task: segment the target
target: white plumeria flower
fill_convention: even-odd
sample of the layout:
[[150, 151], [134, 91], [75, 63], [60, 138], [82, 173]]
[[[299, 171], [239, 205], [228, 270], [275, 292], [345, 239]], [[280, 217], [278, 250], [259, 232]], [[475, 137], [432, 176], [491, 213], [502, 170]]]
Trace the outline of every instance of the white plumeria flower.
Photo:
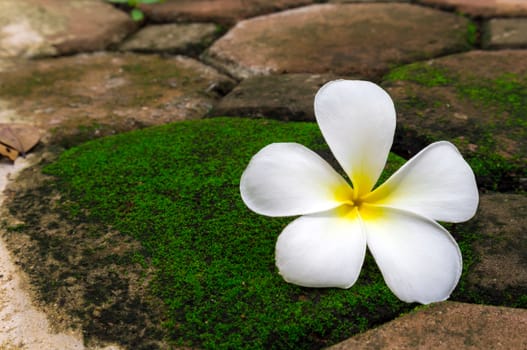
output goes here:
[[434, 221], [459, 222], [468, 220], [475, 214], [479, 198], [474, 174], [454, 145], [445, 141], [433, 143], [412, 158], [383, 184], [373, 189], [385, 165], [395, 132], [395, 108], [389, 95], [379, 86], [367, 81], [338, 80], [327, 83], [316, 93], [314, 105], [317, 122], [329, 147], [351, 181], [351, 185], [316, 153], [297, 143], [276, 143], [266, 146], [253, 157], [241, 178], [240, 190], [243, 201], [253, 212], [272, 217], [302, 215], [287, 226], [278, 238], [276, 246], [276, 264], [280, 273], [287, 282], [307, 287], [330, 287], [349, 288], [357, 281], [368, 246], [388, 286], [397, 297], [406, 302], [430, 303], [447, 299], [457, 284], [462, 270], [462, 257], [457, 244], [449, 232]]

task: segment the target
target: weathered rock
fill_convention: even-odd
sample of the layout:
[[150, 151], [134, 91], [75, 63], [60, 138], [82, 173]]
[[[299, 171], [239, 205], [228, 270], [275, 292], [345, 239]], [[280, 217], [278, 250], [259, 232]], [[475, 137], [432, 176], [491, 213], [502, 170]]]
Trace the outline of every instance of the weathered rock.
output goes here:
[[161, 22], [186, 22], [190, 21], [205, 22], [209, 21], [224, 24], [232, 24], [242, 19], [289, 8], [309, 4], [316, 2], [315, 0], [275, 0], [271, 1], [267, 0], [166, 0], [162, 3], [158, 3], [149, 5], [140, 5], [143, 11], [150, 20]]
[[70, 1], [54, 0], [3, 0], [0, 4], [0, 57], [20, 56], [29, 57], [69, 54], [78, 52], [102, 50], [111, 45], [119, 42], [134, 29], [135, 25], [128, 15], [121, 11], [102, 1], [92, 0], [74, 0]]
[[411, 2], [411, 0], [330, 0], [329, 3], [374, 3], [399, 2]]
[[463, 154], [471, 159], [471, 164], [479, 175], [478, 180], [481, 185], [488, 188], [511, 189], [525, 186], [527, 162], [527, 130], [525, 126], [525, 116], [527, 112], [527, 105], [525, 101], [527, 81], [527, 50], [505, 50], [501, 51], [474, 51], [450, 56], [397, 68], [387, 75], [384, 85], [395, 101], [398, 114], [398, 125], [395, 146], [398, 151], [413, 155], [429, 142], [444, 139], [454, 142], [460, 149]]
[[215, 24], [207, 23], [192, 23], [188, 24], [168, 24], [147, 26], [135, 34], [120, 46], [120, 50], [127, 51], [150, 52], [158, 52], [194, 55], [198, 54], [211, 44], [218, 34], [217, 28]]
[[501, 307], [468, 304], [452, 302], [438, 303], [401, 317], [393, 321], [342, 342], [329, 348], [328, 350], [375, 349], [434, 349], [439, 350], [462, 349], [468, 350], [485, 349], [522, 349], [527, 348], [527, 310]]
[[508, 19], [499, 18], [495, 19], [492, 19], [487, 22], [484, 28], [483, 47], [488, 48], [521, 48], [527, 47], [527, 18]]
[[476, 291], [478, 295], [484, 295], [485, 303], [504, 304], [513, 305], [521, 302], [520, 298], [527, 295], [527, 233], [525, 229], [527, 225], [527, 196], [519, 194], [489, 193], [481, 196], [479, 209], [476, 216], [466, 230], [471, 231], [477, 236], [473, 244], [474, 254], [478, 257], [467, 276], [467, 288]]
[[200, 118], [206, 114], [221, 95], [232, 88], [234, 82], [225, 76], [193, 59], [182, 57], [160, 57], [155, 55], [113, 54], [95, 54], [34, 61], [21, 64], [8, 72], [0, 72], [0, 114], [2, 121], [28, 122], [46, 131], [44, 142], [66, 142], [80, 141], [91, 138], [150, 125], [155, 125], [179, 120]]
[[292, 74], [269, 76], [258, 76], [245, 79], [217, 104], [209, 114], [211, 116], [244, 116], [256, 118], [261, 117], [268, 117], [287, 121], [291, 120], [314, 121], [313, 102], [314, 96], [320, 87], [328, 81], [335, 79], [335, 76], [329, 75]]
[[520, 16], [524, 16], [527, 15], [527, 2], [523, 0], [418, 0], [418, 2], [428, 5], [433, 5], [448, 9], [454, 9], [459, 12], [467, 14], [476, 17]]
[[422, 7], [405, 4], [321, 4], [301, 8], [239, 22], [231, 31], [214, 43], [202, 58], [238, 78], [245, 78], [250, 76], [283, 73], [325, 73], [329, 72], [341, 75], [356, 75], [370, 79], [377, 77], [392, 65], [427, 58], [446, 53], [465, 49], [467, 45], [465, 34], [469, 22], [462, 17]]

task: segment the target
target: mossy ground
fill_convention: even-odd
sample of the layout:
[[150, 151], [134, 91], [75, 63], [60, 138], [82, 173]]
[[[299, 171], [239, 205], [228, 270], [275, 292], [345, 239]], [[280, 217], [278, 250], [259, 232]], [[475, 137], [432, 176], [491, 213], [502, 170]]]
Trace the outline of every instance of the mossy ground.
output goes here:
[[[66, 277], [75, 276], [75, 285], [84, 286], [81, 307], [75, 314], [84, 320], [86, 336], [119, 342], [135, 349], [157, 348], [148, 336], [157, 337], [162, 333], [172, 344], [219, 349], [319, 349], [393, 318], [415, 306], [400, 302], [388, 289], [372, 258], [368, 255], [358, 282], [350, 289], [308, 289], [288, 284], [278, 275], [274, 263], [274, 248], [277, 236], [292, 218], [270, 218], [257, 215], [248, 210], [239, 198], [239, 177], [253, 155], [270, 142], [298, 142], [316, 151], [338, 168], [315, 123], [287, 123], [264, 120], [218, 118], [207, 120], [173, 124], [96, 140], [66, 151], [59, 160], [45, 167], [45, 172], [53, 177], [30, 193], [20, 193], [20, 206], [29, 201], [27, 196], [44, 197], [43, 192], [61, 193], [55, 204], [42, 203], [65, 216], [63, 220], [79, 223], [66, 234], [54, 238], [30, 210], [25, 217], [23, 207], [12, 205], [11, 211], [26, 223], [11, 230], [15, 236], [23, 232], [39, 243], [33, 248], [40, 258], [27, 263], [31, 274], [50, 304], [71, 297], [57, 294]], [[130, 273], [150, 282], [144, 292], [153, 296], [129, 298]], [[405, 160], [391, 154], [385, 176], [399, 167]], [[469, 255], [472, 236], [458, 237], [463, 252]], [[153, 307], [154, 317], [148, 315], [149, 303], [142, 301], [160, 299], [162, 312]], [[57, 278], [40, 278], [49, 275], [52, 270]], [[134, 245], [125, 237], [130, 237], [141, 245]], [[120, 233], [107, 236], [110, 229]], [[90, 229], [78, 234], [86, 224]], [[119, 324], [119, 332], [109, 332]], [[162, 324], [151, 325], [162, 318]], [[56, 273], [67, 268], [69, 273]], [[81, 254], [74, 260], [72, 254]]]

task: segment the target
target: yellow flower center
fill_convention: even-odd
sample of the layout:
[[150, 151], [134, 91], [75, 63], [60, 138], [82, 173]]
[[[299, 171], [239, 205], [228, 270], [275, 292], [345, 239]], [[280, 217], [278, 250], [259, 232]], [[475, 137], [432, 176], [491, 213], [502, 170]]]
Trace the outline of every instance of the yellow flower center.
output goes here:
[[376, 203], [376, 198], [370, 195], [373, 193], [367, 190], [365, 191], [361, 191], [361, 183], [357, 181], [357, 185], [353, 187], [349, 185], [342, 186], [336, 189], [335, 194], [336, 199], [343, 204], [336, 209], [340, 217], [351, 219], [356, 219], [358, 215], [364, 220], [368, 220], [377, 217], [381, 214], [382, 210], [373, 205], [368, 205]]

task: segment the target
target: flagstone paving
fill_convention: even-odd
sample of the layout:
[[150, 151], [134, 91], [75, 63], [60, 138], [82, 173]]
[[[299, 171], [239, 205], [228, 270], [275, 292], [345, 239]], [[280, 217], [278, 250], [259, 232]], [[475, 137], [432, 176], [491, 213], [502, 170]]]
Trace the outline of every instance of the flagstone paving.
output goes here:
[[84, 0], [71, 1], [53, 0], [44, 1], [36, 0], [1, 0], [0, 5], [0, 57], [17, 57], [21, 56], [28, 57], [58, 55], [100, 50], [106, 49], [109, 45], [118, 43], [136, 27], [133, 21], [124, 13], [102, 1]]
[[485, 24], [483, 36], [483, 47], [495, 49], [498, 48], [527, 48], [527, 19], [523, 18], [495, 18], [490, 20]]
[[[455, 143], [479, 175], [481, 198], [479, 212], [471, 222], [449, 228], [455, 236], [474, 235], [473, 256], [464, 257], [470, 269], [450, 301], [424, 307], [336, 345], [331, 349], [438, 349], [527, 348], [527, 251], [526, 220], [527, 158], [527, 39], [526, 34], [527, 2], [523, 0], [334, 0], [330, 1], [288, 0], [191, 0], [185, 1], [167, 0], [162, 4], [141, 5], [148, 21], [142, 24], [133, 23], [126, 13], [100, 0], [1, 0], [0, 5], [0, 122], [28, 122], [43, 131], [42, 142], [35, 151], [38, 158], [56, 146], [67, 147], [98, 137], [144, 127], [183, 120], [220, 116], [279, 119], [286, 121], [313, 121], [313, 95], [324, 82], [337, 78], [370, 79], [382, 85], [392, 96], [399, 114], [394, 150], [408, 158], [427, 144], [444, 138]], [[0, 348], [37, 349], [30, 344], [51, 344], [34, 338], [24, 346], [13, 342], [24, 339], [9, 322], [0, 331]], [[103, 340], [119, 342], [118, 326]], [[78, 300], [64, 300], [70, 310]], [[0, 307], [8, 303], [0, 290]], [[15, 182], [7, 194], [14, 197]], [[22, 249], [13, 254], [32, 254]], [[151, 346], [163, 347], [153, 339]], [[94, 320], [101, 316], [93, 309]]]
[[439, 7], [457, 11], [463, 13], [476, 17], [502, 17], [511, 16], [509, 17], [523, 16], [527, 16], [527, 2], [520, 0], [418, 0], [418, 2], [427, 5], [434, 5]]
[[487, 193], [481, 195], [478, 212], [471, 223], [473, 232], [478, 232], [481, 236], [474, 242], [475, 254], [478, 257], [468, 277], [468, 284], [464, 287], [473, 290], [485, 291], [486, 302], [498, 305], [508, 299], [511, 305], [523, 298], [527, 298], [527, 271], [526, 267], [527, 237], [527, 217], [523, 214], [527, 213], [527, 198], [524, 194], [502, 193]]
[[200, 22], [213, 21], [217, 23], [229, 25], [234, 23], [239, 20], [246, 18], [308, 4], [316, 2], [315, 0], [276, 0], [272, 1], [262, 0], [165, 0], [164, 2], [156, 4], [144, 4], [140, 7], [145, 13], [149, 19], [158, 22], [186, 22], [191, 21]]
[[163, 57], [156, 55], [140, 55], [105, 53], [97, 53], [26, 62], [11, 70], [0, 72], [0, 100], [5, 106], [4, 119], [21, 118], [46, 131], [45, 142], [49, 138], [66, 142], [65, 138], [76, 138], [77, 142], [91, 138], [139, 128], [151, 125], [164, 124], [173, 121], [201, 118], [221, 96], [223, 90], [230, 90], [234, 83], [231, 79], [219, 73], [214, 69], [188, 57], [181, 56]]
[[158, 52], [172, 54], [177, 54], [196, 55], [200, 53], [211, 44], [214, 39], [219, 35], [219, 30], [217, 25], [212, 23], [190, 23], [180, 24], [176, 23], [172, 24], [150, 25], [140, 30], [120, 45], [119, 49], [125, 51], [135, 51], [139, 52], [152, 53]]
[[527, 347], [527, 337], [524, 336], [527, 331], [527, 310], [485, 306], [452, 302], [444, 302], [420, 309], [420, 310], [401, 317], [389, 323], [343, 342], [329, 348], [329, 350], [396, 349], [400, 350], [419, 349], [434, 349], [438, 350], [461, 349], [473, 350], [484, 349], [523, 349]]
[[244, 80], [227, 95], [209, 112], [208, 116], [236, 116], [258, 118], [267, 117], [287, 121], [293, 120], [300, 121], [314, 121], [313, 99], [319, 88], [327, 82], [339, 78], [335, 75], [325, 74], [300, 74], [289, 74], [251, 77]]
[[[501, 168], [501, 187], [508, 189], [522, 187], [527, 176], [525, 171], [527, 163], [527, 136], [526, 119], [527, 109], [525, 104], [527, 79], [527, 50], [480, 51], [474, 50], [467, 53], [452, 55], [401, 67], [390, 72], [385, 79], [384, 85], [395, 100], [398, 112], [398, 132], [396, 146], [415, 154], [430, 140], [446, 139], [455, 143], [466, 156], [480, 159], [495, 155], [493, 163], [497, 165], [502, 157], [510, 165], [511, 169]], [[490, 178], [479, 178], [480, 183], [491, 187], [494, 180], [492, 175]]]
[[469, 21], [463, 17], [422, 7], [406, 4], [318, 4], [246, 20], [240, 22], [224, 36], [214, 43], [204, 55], [202, 59], [240, 79], [255, 75], [310, 72], [315, 73], [353, 74], [365, 78], [377, 78], [392, 65], [413, 61], [465, 50], [469, 48], [467, 34]]

